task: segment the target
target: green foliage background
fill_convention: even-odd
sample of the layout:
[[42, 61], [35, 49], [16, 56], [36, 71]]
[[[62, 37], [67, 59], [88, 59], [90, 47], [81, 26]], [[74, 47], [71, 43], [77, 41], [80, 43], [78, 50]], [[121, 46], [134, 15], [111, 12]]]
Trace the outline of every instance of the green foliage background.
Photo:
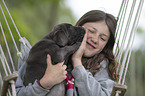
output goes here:
[[[42, 38], [48, 33], [49, 33], [56, 24], [67, 22], [68, 23], [74, 24], [76, 20], [75, 19], [70, 8], [69, 9], [65, 3], [65, 0], [5, 0], [5, 2], [11, 14], [20, 33], [22, 37], [26, 37], [32, 46]], [[12, 53], [11, 53], [14, 60], [15, 66], [17, 66], [17, 57], [15, 48], [13, 45], [12, 39], [11, 37], [3, 16], [1, 10], [0, 12], [0, 20], [2, 24], [3, 28], [4, 32], [5, 30], [5, 35], [7, 40], [9, 44], [10, 49]], [[20, 49], [20, 46], [19, 37], [16, 31], [2, 2], [1, 0], [0, 2], [1, 6], [4, 12], [10, 27], [15, 40], [19, 49]], [[1, 31], [0, 34], [0, 39], [1, 45], [3, 49], [6, 49], [6, 45], [5, 47], [3, 36]], [[4, 50], [4, 52], [6, 55], [8, 54], [6, 50]], [[8, 60], [9, 62], [10, 64], [10, 60]]]
[[65, 0], [5, 0], [6, 4], [7, 4], [11, 14], [12, 14], [14, 20], [17, 25], [22, 36], [27, 37], [27, 38], [30, 42], [32, 45], [42, 38], [44, 36], [49, 32], [50, 32], [54, 25], [57, 25], [55, 24], [66, 22], [74, 24], [75, 23], [75, 19], [71, 11], [65, 4]]

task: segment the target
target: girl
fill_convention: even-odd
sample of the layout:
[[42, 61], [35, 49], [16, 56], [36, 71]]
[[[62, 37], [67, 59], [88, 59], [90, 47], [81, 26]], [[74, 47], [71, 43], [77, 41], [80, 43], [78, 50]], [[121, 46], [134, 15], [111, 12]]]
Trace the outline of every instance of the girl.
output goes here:
[[[71, 73], [74, 78], [75, 82], [75, 86], [74, 95], [77, 96], [110, 96], [113, 86], [113, 85], [118, 78], [116, 73], [117, 63], [113, 54], [113, 47], [115, 42], [115, 38], [114, 36], [117, 23], [115, 17], [110, 14], [98, 10], [94, 10], [85, 14], [80, 18], [76, 24], [76, 26], [81, 26], [85, 28], [86, 32], [84, 38], [80, 47], [73, 55], [71, 59], [72, 59], [73, 69]], [[40, 80], [41, 81], [36, 81], [35, 83], [25, 87], [23, 84], [23, 75], [25, 74], [24, 69], [25, 71], [25, 62], [23, 65], [19, 70], [19, 76], [16, 83], [17, 95], [20, 96], [50, 96], [49, 92], [50, 92], [52, 87], [55, 85], [60, 83], [66, 79], [66, 74], [67, 74], [65, 65], [63, 65], [63, 62], [53, 65], [51, 63], [51, 58], [48, 54], [47, 58], [47, 62], [48, 66], [44, 75]], [[63, 95], [59, 95], [57, 96], [61, 96]]]

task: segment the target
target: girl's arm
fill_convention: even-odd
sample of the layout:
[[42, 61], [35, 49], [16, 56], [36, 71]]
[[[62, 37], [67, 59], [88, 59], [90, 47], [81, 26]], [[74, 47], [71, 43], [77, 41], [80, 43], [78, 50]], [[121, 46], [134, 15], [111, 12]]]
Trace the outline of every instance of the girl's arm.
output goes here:
[[67, 72], [65, 71], [66, 67], [66, 65], [63, 65], [63, 61], [62, 63], [55, 64], [57, 65], [52, 65], [51, 63], [51, 59], [49, 55], [48, 54], [47, 61], [47, 68], [45, 73], [43, 77], [42, 78], [41, 80], [40, 78], [39, 84], [37, 80], [32, 84], [30, 83], [29, 85], [25, 86], [24, 87], [23, 80], [25, 79], [23, 79], [25, 72], [26, 66], [26, 62], [21, 66], [18, 72], [18, 76], [19, 75], [16, 82], [16, 86], [17, 96], [38, 96], [39, 93], [39, 96], [45, 96], [50, 93], [49, 89], [50, 89], [55, 85], [62, 82], [65, 78], [66, 80], [66, 74]]
[[78, 89], [78, 92], [80, 96], [110, 96], [110, 94], [111, 94], [114, 83], [114, 81], [112, 81], [109, 77], [106, 69], [104, 68], [102, 68], [99, 72], [94, 75], [94, 78], [91, 73], [86, 70], [82, 65], [79, 66], [75, 67], [72, 72], [73, 77], [74, 75], [75, 81], [75, 85]]
[[82, 63], [81, 59], [83, 54], [86, 47], [87, 35], [87, 33], [86, 33], [83, 40], [81, 45], [79, 49], [73, 54], [72, 59], [72, 63], [74, 68], [72, 72], [73, 77], [74, 75], [75, 82], [75, 86], [78, 88], [78, 92], [80, 96], [110, 96], [111, 92], [113, 87], [114, 81], [112, 81], [109, 77], [106, 69], [105, 68], [100, 71], [97, 73], [96, 73], [94, 77], [93, 77], [91, 73], [86, 70], [82, 64]]
[[19, 75], [16, 82], [16, 88], [17, 96], [38, 96], [36, 95], [40, 94], [40, 96], [44, 96], [50, 91], [48, 90], [43, 88], [38, 85], [37, 81], [34, 82], [34, 84], [29, 84], [28, 86], [24, 86], [23, 81], [23, 77], [25, 73], [26, 63], [24, 63], [21, 67], [18, 72], [18, 76]]

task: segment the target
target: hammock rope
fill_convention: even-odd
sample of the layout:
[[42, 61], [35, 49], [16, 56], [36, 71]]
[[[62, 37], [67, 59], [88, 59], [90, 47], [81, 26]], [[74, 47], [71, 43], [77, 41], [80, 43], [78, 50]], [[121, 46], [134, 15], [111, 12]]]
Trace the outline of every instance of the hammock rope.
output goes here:
[[117, 46], [118, 47], [114, 47], [115, 53], [116, 58], [117, 57], [119, 52], [119, 48], [118, 50], [119, 46], [118, 45], [120, 40], [121, 34], [122, 31], [125, 18], [125, 15], [127, 11], [127, 7], [129, 2], [129, 0], [123, 0], [122, 3], [122, 5], [119, 12], [117, 21], [118, 23], [116, 30], [116, 35], [115, 33], [116, 39], [117, 44], [116, 42]]
[[120, 62], [122, 54], [124, 50], [122, 49], [124, 49], [124, 45], [127, 38], [126, 39], [128, 31], [129, 30], [132, 18], [134, 9], [135, 8], [136, 0], [133, 0], [132, 7], [131, 5], [131, 10], [129, 14], [129, 15], [126, 26], [125, 30], [121, 44], [120, 49], [119, 56], [118, 54], [119, 59], [119, 63]]
[[123, 0], [122, 3], [121, 8], [120, 6], [120, 10], [118, 14], [117, 20], [118, 24], [116, 30], [115, 37], [116, 35], [116, 40], [118, 41], [120, 36], [121, 35], [119, 35], [121, 31], [120, 32], [120, 27], [122, 30], [122, 26], [124, 22], [125, 15], [127, 11], [126, 12], [129, 0]]
[[[131, 54], [132, 47], [133, 43], [135, 35], [134, 29], [135, 31], [137, 28], [137, 24], [138, 24], [141, 13], [142, 8], [144, 3], [144, 0], [140, 0], [137, 10], [137, 11], [134, 22], [133, 21], [133, 26], [131, 32], [133, 35], [130, 35], [129, 42], [131, 42], [130, 47], [131, 45], [131, 49], [129, 46], [129, 43], [127, 47], [128, 48], [127, 52], [125, 53], [128, 53], [129, 50], [129, 56], [127, 59], [127, 63], [126, 64], [128, 65], [126, 65], [124, 74], [122, 84], [124, 84], [125, 80], [128, 67]], [[124, 60], [126, 59], [124, 56]], [[131, 41], [131, 39], [132, 39], [132, 40]], [[130, 51], [129, 49], [130, 48]], [[124, 63], [125, 63], [126, 62], [124, 62]]]
[[[126, 17], [125, 17], [127, 13], [126, 14], [127, 10], [128, 7], [127, 7], [129, 3], [129, 0], [123, 0], [122, 3], [123, 4], [125, 5], [120, 7], [122, 8], [119, 10], [123, 12], [119, 12], [118, 19], [118, 21], [119, 25], [118, 23], [117, 27], [116, 31], [117, 29], [116, 34], [116, 38], [117, 46], [114, 47], [115, 52], [114, 50], [116, 58], [119, 63], [118, 64], [119, 67], [121, 63], [120, 61], [120, 57], [119, 54], [120, 56], [120, 51], [121, 47], [118, 45], [120, 44], [122, 40], [121, 41], [122, 37], [122, 34], [124, 34], [123, 31], [123, 29], [125, 25], [125, 21]], [[119, 68], [118, 66], [117, 72], [119, 73]]]
[[17, 55], [21, 55], [21, 51], [20, 53], [19, 51], [14, 38], [11, 30], [7, 20], [5, 15], [1, 6], [1, 5], [0, 3], [0, 8], [3, 16], [8, 28], [10, 34], [15, 47], [16, 51], [17, 51]]
[[3, 28], [1, 24], [1, 23], [0, 21], [0, 26], [2, 33], [6, 46], [8, 53], [12, 66], [13, 70], [16, 71], [14, 65], [14, 64], [10, 51], [6, 38]]
[[17, 28], [15, 23], [7, 7], [4, 1], [5, 0], [2, 0], [3, 3], [7, 11], [7, 13], [8, 13], [11, 20], [15, 28], [17, 33], [18, 33], [19, 38], [22, 38], [19, 31], [18, 32], [18, 28]]
[[[1, 58], [0, 56], [3, 66], [6, 76], [7, 76], [12, 73], [8, 64], [7, 60], [5, 56], [2, 48], [0, 44]], [[7, 69], [8, 69], [8, 70], [7, 71]], [[9, 72], [9, 73], [8, 74], [8, 72]]]
[[[136, 28], [138, 23], [139, 22], [135, 23], [138, 17], [139, 19], [140, 15], [138, 12], [139, 12], [143, 9], [140, 9], [143, 7], [139, 4], [138, 3], [137, 13], [135, 17], [135, 19], [131, 19], [133, 18], [132, 15], [133, 17], [133, 12], [135, 8], [136, 0], [134, 0], [132, 4], [130, 14], [129, 12], [129, 17], [128, 17], [126, 26], [125, 30], [121, 44], [120, 50], [121, 49], [118, 56], [119, 60], [118, 58], [119, 62], [121, 62], [121, 58], [123, 57], [122, 62], [120, 69], [119, 76], [120, 74], [119, 80], [119, 84], [121, 83], [121, 79], [123, 80], [122, 84], [124, 84], [125, 79], [127, 70], [129, 61], [131, 53], [130, 51], [129, 53], [129, 47], [131, 52], [131, 50], [131, 49], [134, 38], [133, 39], [135, 32], [134, 34], [134, 30], [137, 30], [134, 28]], [[131, 20], [134, 20], [132, 27], [130, 24], [131, 24]], [[124, 51], [125, 46], [125, 42], [127, 45], [127, 46], [125, 50]], [[127, 39], [127, 34], [129, 38], [128, 42], [126, 39]], [[139, 1], [143, 3], [144, 0], [141, 0]], [[131, 30], [132, 31], [129, 31], [129, 27]], [[124, 75], [122, 79], [122, 77], [123, 73]], [[122, 55], [123, 53], [124, 52], [124, 55]], [[126, 68], [125, 66], [126, 63]], [[124, 71], [125, 68], [125, 72]]]
[[[19, 38], [20, 42], [22, 42], [25, 46], [25, 42], [21, 36], [19, 31], [11, 15], [4, 1], [5, 0], [2, 0], [3, 3], [5, 7], [6, 11], [7, 9], [7, 13], [8, 13], [11, 20], [15, 28], [18, 35], [20, 39]], [[20, 53], [20, 55], [21, 55], [21, 54]]]
[[0, 82], [1, 80], [0, 84], [3, 85], [3, 81], [2, 76], [0, 71]]

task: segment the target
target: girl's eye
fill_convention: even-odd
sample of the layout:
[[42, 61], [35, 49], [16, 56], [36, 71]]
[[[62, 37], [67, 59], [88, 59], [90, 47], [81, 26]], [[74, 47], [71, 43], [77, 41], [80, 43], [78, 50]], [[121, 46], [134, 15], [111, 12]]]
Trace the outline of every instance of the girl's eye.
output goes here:
[[102, 36], [101, 38], [100, 36], [101, 40], [106, 41]]
[[94, 33], [95, 33], [95, 32], [89, 29], [88, 28], [89, 32]]

